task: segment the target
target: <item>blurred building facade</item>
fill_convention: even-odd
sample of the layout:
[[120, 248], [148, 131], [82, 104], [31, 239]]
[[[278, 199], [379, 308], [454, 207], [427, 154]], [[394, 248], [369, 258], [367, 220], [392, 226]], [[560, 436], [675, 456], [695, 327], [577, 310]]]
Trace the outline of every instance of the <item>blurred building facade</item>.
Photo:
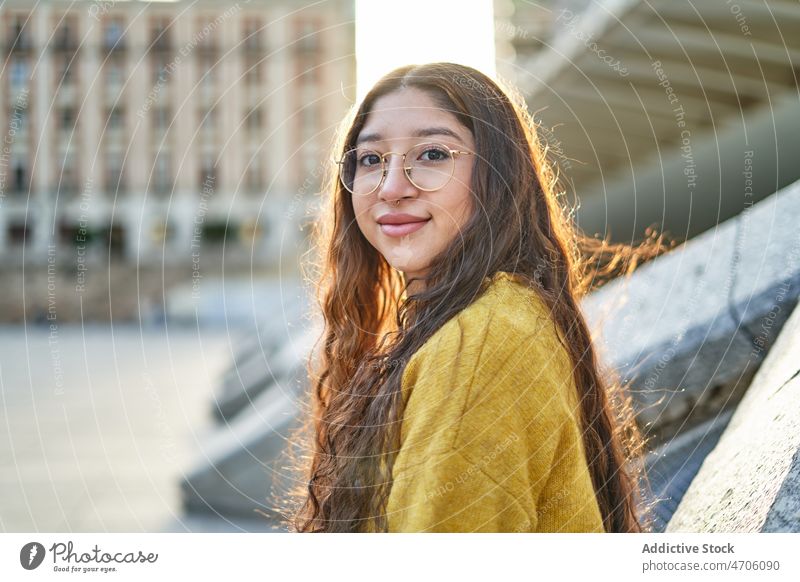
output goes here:
[[73, 245], [82, 260], [106, 259], [108, 255], [138, 262], [187, 260], [203, 248], [208, 253], [224, 251], [225, 259], [273, 263], [300, 246], [306, 205], [318, 187], [335, 125], [343, 116], [354, 93], [354, 71], [352, 2], [335, 0], [307, 8], [302, 2], [253, 0], [246, 2], [179, 1], [175, 2], [42, 2], [35, 4], [13, 0], [0, 7], [0, 39], [5, 63], [0, 72], [0, 113], [4, 135], [0, 160], [0, 258], [8, 264], [45, 261], [55, 246]]

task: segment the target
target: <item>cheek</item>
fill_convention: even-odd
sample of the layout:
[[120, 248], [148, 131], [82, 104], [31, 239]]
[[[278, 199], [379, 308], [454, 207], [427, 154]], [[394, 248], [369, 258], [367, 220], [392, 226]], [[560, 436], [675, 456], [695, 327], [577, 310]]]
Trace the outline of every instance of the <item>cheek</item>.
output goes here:
[[447, 196], [443, 198], [438, 209], [438, 220], [442, 228], [452, 234], [457, 234], [466, 223], [471, 215], [474, 202], [469, 191], [464, 188], [460, 187], [456, 191], [448, 192]]
[[472, 215], [474, 202], [471, 194], [468, 194], [465, 200], [462, 200], [460, 207], [461, 212], [459, 216], [459, 228], [463, 227]]
[[358, 200], [354, 199], [352, 203], [354, 213], [356, 220], [357, 226], [365, 235], [368, 234], [369, 224], [369, 211], [370, 205], [367, 200]]
[[455, 174], [451, 183], [452, 187], [448, 197], [449, 209], [458, 228], [464, 225], [471, 215], [474, 203], [474, 197], [470, 187], [471, 179], [471, 167], [463, 168]]

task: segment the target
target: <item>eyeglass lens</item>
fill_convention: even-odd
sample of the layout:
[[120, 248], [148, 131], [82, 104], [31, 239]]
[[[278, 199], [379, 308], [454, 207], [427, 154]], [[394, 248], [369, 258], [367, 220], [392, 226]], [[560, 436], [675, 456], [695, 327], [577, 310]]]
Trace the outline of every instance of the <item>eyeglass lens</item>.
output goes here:
[[[449, 148], [441, 144], [430, 143], [417, 145], [406, 153], [404, 168], [408, 178], [414, 186], [421, 190], [429, 191], [438, 189], [446, 185], [452, 176], [454, 167], [454, 159]], [[371, 149], [360, 147], [349, 150], [344, 156], [341, 178], [345, 188], [355, 195], [367, 195], [377, 190], [388, 167], [382, 160], [380, 153]]]

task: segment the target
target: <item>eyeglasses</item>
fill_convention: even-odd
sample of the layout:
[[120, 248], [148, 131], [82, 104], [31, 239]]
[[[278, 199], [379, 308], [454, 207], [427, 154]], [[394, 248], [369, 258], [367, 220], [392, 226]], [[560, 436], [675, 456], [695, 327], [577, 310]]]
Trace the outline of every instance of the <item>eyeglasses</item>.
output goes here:
[[445, 186], [451, 179], [454, 173], [456, 155], [472, 155], [472, 152], [452, 149], [440, 143], [423, 143], [413, 147], [405, 153], [395, 152], [380, 153], [373, 150], [361, 147], [352, 148], [344, 153], [341, 159], [335, 161], [339, 166], [339, 177], [345, 189], [357, 196], [367, 196], [376, 191], [382, 184], [387, 174], [386, 158], [392, 154], [402, 155], [404, 172], [410, 182], [418, 189], [424, 191], [435, 191]]

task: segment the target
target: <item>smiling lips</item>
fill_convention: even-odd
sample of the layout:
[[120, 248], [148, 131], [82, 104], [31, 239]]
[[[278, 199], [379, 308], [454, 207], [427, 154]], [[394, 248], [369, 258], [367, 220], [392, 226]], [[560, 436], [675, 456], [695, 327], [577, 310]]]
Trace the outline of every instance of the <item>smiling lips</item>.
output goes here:
[[390, 213], [378, 218], [378, 222], [383, 233], [389, 236], [396, 237], [404, 236], [414, 232], [422, 228], [430, 219], [430, 217], [422, 217], [401, 213]]

